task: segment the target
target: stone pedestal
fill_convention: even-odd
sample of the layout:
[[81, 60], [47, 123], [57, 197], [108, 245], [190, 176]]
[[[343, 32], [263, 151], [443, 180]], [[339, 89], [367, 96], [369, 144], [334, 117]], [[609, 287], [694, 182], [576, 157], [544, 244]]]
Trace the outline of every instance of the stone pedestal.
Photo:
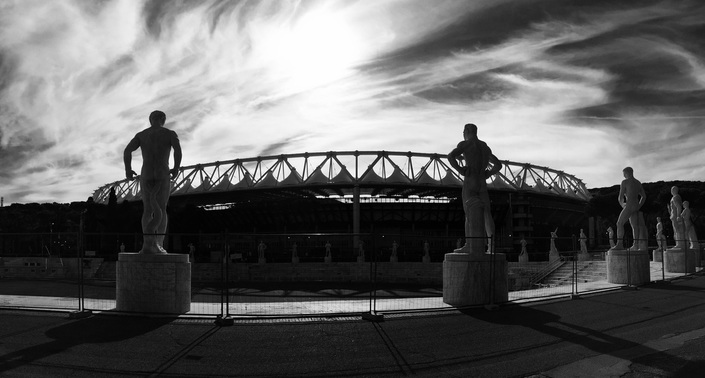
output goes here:
[[324, 262], [327, 263], [331, 263], [332, 261], [332, 257], [330, 256], [325, 256], [324, 258]]
[[299, 263], [299, 257], [292, 257], [292, 263], [296, 264]]
[[266, 258], [264, 257], [259, 257], [258, 259], [258, 263], [261, 264], [265, 264], [266, 262]]
[[529, 258], [528, 253], [521, 253], [518, 258], [518, 261], [521, 263], [525, 263], [529, 262]]
[[398, 262], [398, 257], [396, 256], [390, 256], [390, 262], [394, 263]]
[[364, 256], [358, 256], [357, 258], [357, 262], [360, 263], [364, 263], [365, 261], [365, 260]]
[[427, 254], [422, 257], [422, 262], [425, 263], [430, 263], [430, 256]]
[[658, 249], [656, 249], [652, 251], [652, 261], [657, 262], [662, 262], [663, 260], [663, 252]]
[[117, 268], [116, 297], [116, 307], [117, 311], [148, 313], [182, 314], [190, 311], [191, 297], [191, 265], [187, 254], [154, 254], [120, 253], [118, 257]]
[[664, 268], [666, 272], [673, 273], [694, 273], [697, 262], [697, 251], [688, 248], [687, 255], [681, 247], [674, 247], [666, 250], [663, 257], [664, 261]]
[[628, 251], [624, 249], [610, 249], [607, 254], [606, 258], [607, 266], [607, 280], [609, 283], [618, 284], [641, 285], [650, 282], [650, 262], [648, 250], [638, 250]]
[[591, 260], [591, 256], [589, 253], [585, 252], [580, 252], [577, 257], [578, 257], [578, 261], [589, 261]]
[[443, 301], [455, 307], [474, 305], [481, 305], [493, 303], [500, 303], [508, 301], [508, 264], [504, 254], [495, 254], [493, 292], [494, 296], [490, 298], [491, 270], [491, 255], [482, 253], [459, 253], [455, 252], [446, 254], [443, 264]]

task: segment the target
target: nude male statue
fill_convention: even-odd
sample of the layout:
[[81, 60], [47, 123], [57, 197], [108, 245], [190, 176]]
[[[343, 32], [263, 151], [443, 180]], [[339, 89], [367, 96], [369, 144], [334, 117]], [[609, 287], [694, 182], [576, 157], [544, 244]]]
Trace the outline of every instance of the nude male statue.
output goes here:
[[623, 174], [625, 178], [620, 185], [620, 190], [618, 200], [622, 208], [617, 221], [617, 242], [614, 248], [619, 249], [624, 249], [623, 245], [624, 227], [625, 223], [629, 221], [632, 228], [634, 240], [634, 246], [638, 246], [640, 236], [642, 235], [640, 225], [639, 214], [639, 210], [645, 202], [646, 195], [641, 183], [633, 175], [633, 170], [630, 166], [623, 169]]
[[662, 217], [657, 217], [656, 234], [657, 243], [658, 247], [657, 251], [665, 251], [666, 249], [666, 238], [663, 232], [664, 231], [663, 224], [661, 218]]
[[[464, 140], [458, 143], [457, 147], [449, 153], [448, 158], [450, 165], [460, 173], [464, 178], [463, 182], [462, 197], [465, 216], [465, 231], [466, 243], [462, 249], [468, 248], [473, 238], [487, 236], [491, 244], [491, 237], [494, 232], [494, 222], [491, 214], [490, 201], [486, 183], [486, 179], [499, 172], [502, 166], [501, 162], [493, 155], [491, 150], [486, 143], [477, 138], [477, 126], [473, 124], [465, 124], [463, 134]], [[473, 218], [482, 206], [484, 222], [476, 225]], [[491, 251], [492, 246], [488, 244], [488, 250]], [[460, 164], [461, 159], [464, 164]]]
[[[167, 116], [163, 112], [156, 110], [149, 115], [150, 127], [136, 134], [134, 138], [129, 142], [124, 151], [124, 159], [125, 171], [127, 179], [133, 179], [136, 174], [131, 167], [132, 152], [140, 148], [143, 160], [140, 177], [139, 176], [144, 208], [142, 219], [143, 239], [143, 245], [140, 253], [147, 254], [167, 254], [162, 245], [167, 227], [167, 204], [171, 189], [171, 179], [175, 179], [178, 174], [182, 157], [182, 151], [177, 134], [173, 131], [163, 127]], [[174, 168], [169, 170], [169, 159], [172, 147], [174, 151]]]
[[682, 240], [686, 237], [683, 234], [683, 221], [681, 216], [683, 209], [681, 196], [679, 194], [679, 190], [677, 186], [673, 186], [671, 189], [672, 198], [668, 205], [669, 215], [670, 221], [671, 219], [674, 235], [674, 239], [676, 243], [675, 248], [682, 248]]

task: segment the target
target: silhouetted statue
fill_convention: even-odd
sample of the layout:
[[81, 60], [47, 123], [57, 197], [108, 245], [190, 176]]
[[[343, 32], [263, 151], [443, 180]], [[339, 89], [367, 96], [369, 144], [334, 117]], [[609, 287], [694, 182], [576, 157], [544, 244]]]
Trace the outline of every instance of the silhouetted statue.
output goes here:
[[[124, 150], [124, 162], [127, 179], [133, 179], [136, 174], [131, 167], [132, 152], [140, 148], [143, 160], [141, 172], [139, 177], [144, 209], [142, 218], [143, 240], [143, 245], [140, 253], [149, 254], [167, 254], [162, 245], [167, 227], [167, 216], [166, 209], [171, 189], [171, 179], [175, 179], [178, 174], [182, 157], [181, 147], [177, 134], [173, 131], [163, 127], [167, 116], [162, 111], [154, 111], [149, 115], [150, 127], [136, 134]], [[174, 151], [174, 168], [169, 170], [169, 159], [172, 147]]]
[[462, 198], [465, 215], [465, 232], [466, 242], [459, 252], [478, 252], [469, 246], [473, 244], [477, 246], [485, 245], [476, 240], [487, 236], [489, 240], [488, 251], [492, 250], [491, 239], [494, 232], [494, 222], [491, 214], [490, 201], [486, 183], [486, 179], [499, 172], [502, 166], [501, 162], [493, 155], [491, 150], [486, 143], [477, 138], [477, 126], [473, 124], [466, 124], [463, 132], [464, 140], [458, 143], [457, 147], [449, 153], [448, 158], [450, 165], [460, 173], [463, 178]]
[[682, 240], [686, 236], [681, 234], [683, 234], [681, 221], [682, 222], [681, 214], [683, 210], [681, 196], [678, 194], [679, 190], [677, 186], [673, 186], [671, 189], [672, 198], [669, 204], [668, 210], [674, 233], [674, 239], [676, 243], [675, 248], [682, 248]]
[[623, 242], [624, 230], [624, 226], [628, 220], [632, 227], [634, 242], [633, 249], [638, 249], [644, 236], [645, 232], [642, 232], [641, 224], [639, 215], [639, 211], [646, 199], [646, 195], [641, 183], [633, 175], [633, 170], [630, 166], [623, 169], [623, 174], [626, 179], [621, 182], [618, 201], [622, 208], [617, 221], [617, 241], [615, 249], [624, 249]]

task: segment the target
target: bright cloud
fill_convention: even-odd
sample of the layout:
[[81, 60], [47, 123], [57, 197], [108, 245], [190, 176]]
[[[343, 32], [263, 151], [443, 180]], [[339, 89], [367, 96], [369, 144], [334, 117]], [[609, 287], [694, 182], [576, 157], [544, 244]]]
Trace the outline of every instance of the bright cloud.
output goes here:
[[532, 163], [566, 171], [584, 180], [589, 187], [618, 184], [623, 166], [632, 165], [641, 181], [701, 178], [705, 169], [692, 162], [703, 159], [703, 137], [697, 131], [704, 117], [704, 47], [698, 34], [705, 20], [704, 6], [694, 0], [643, 5], [631, 2], [491, 1], [435, 1], [431, 8], [426, 0], [341, 1], [215, 1], [181, 2], [120, 0], [104, 1], [0, 0], [0, 194], [9, 202], [85, 200], [99, 185], [123, 179], [122, 150], [134, 134], [147, 126], [147, 115], [156, 108], [167, 112], [167, 126], [179, 132], [184, 150], [184, 165], [269, 154], [333, 150], [393, 150], [446, 153], [460, 140], [463, 123], [474, 122], [499, 159]]

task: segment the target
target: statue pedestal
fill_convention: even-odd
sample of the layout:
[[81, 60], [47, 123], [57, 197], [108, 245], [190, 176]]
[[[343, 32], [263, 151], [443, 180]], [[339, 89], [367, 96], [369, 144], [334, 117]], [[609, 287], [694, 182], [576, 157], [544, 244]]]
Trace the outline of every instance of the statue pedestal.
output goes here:
[[549, 262], [552, 262], [560, 260], [560, 254], [556, 251], [553, 250], [549, 252]]
[[331, 263], [332, 261], [332, 257], [330, 256], [325, 256], [324, 258], [324, 262], [327, 263]]
[[494, 297], [490, 298], [491, 270], [491, 255], [483, 253], [460, 253], [456, 252], [446, 254], [443, 264], [443, 302], [456, 307], [463, 306], [508, 302], [508, 264], [504, 254], [495, 254], [493, 291]]
[[292, 257], [292, 263], [296, 264], [299, 263], [299, 257]]
[[641, 285], [650, 282], [650, 262], [648, 250], [636, 250], [628, 251], [625, 249], [610, 249], [607, 254], [606, 258], [607, 266], [607, 282], [616, 284]]
[[258, 263], [261, 264], [265, 264], [266, 262], [266, 258], [262, 257], [259, 257], [258, 259]]
[[119, 253], [117, 265], [116, 298], [116, 310], [127, 312], [180, 314], [190, 311], [191, 299], [191, 265], [187, 254], [155, 254]]
[[398, 262], [398, 257], [396, 256], [390, 256], [390, 262], [394, 263]]
[[578, 257], [578, 261], [589, 261], [591, 260], [591, 256], [589, 253], [585, 252], [580, 252], [577, 257]]
[[529, 258], [528, 253], [523, 253], [519, 255], [518, 260], [521, 263], [525, 263], [529, 262]]
[[430, 256], [427, 254], [422, 257], [422, 262], [425, 263], [430, 263]]
[[360, 263], [364, 263], [365, 261], [365, 257], [363, 256], [357, 256], [357, 262]]
[[663, 256], [662, 252], [658, 249], [656, 249], [652, 251], [652, 261], [657, 262], [662, 262], [663, 260]]
[[665, 251], [663, 258], [665, 271], [671, 273], [694, 273], [698, 258], [696, 250], [688, 248], [687, 255], [681, 247], [673, 247]]

